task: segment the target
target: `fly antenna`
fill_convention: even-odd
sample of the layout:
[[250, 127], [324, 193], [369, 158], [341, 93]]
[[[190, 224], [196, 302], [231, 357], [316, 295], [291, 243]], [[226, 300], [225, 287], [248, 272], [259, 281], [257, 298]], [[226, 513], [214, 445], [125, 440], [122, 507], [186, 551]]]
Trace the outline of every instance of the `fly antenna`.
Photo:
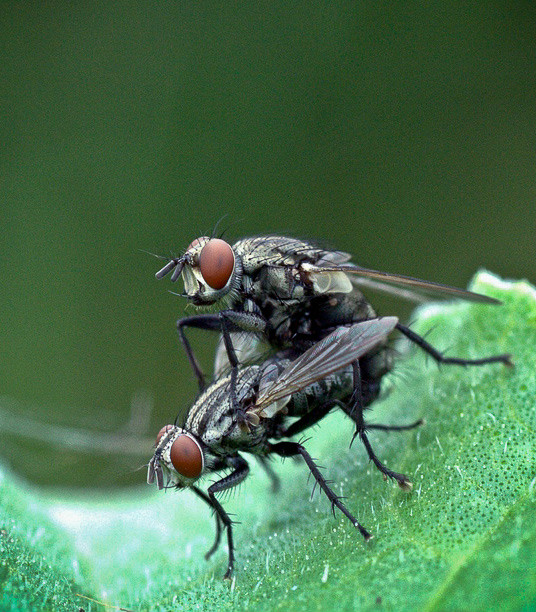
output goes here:
[[173, 258], [162, 268], [155, 274], [156, 279], [160, 280], [170, 272], [173, 270], [173, 273], [171, 277], [171, 281], [174, 282], [179, 278], [182, 272], [184, 265], [184, 260], [183, 256], [178, 258]]

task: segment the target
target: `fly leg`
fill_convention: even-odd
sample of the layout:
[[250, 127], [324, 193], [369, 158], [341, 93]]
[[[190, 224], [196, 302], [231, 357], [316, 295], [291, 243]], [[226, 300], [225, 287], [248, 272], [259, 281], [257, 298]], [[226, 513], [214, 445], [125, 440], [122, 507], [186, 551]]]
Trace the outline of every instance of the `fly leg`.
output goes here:
[[[369, 458], [383, 475], [385, 479], [389, 478], [396, 480], [401, 489], [408, 491], [412, 489], [412, 484], [406, 476], [388, 469], [379, 459], [374, 452], [371, 445], [366, 432], [367, 427], [365, 423], [363, 415], [364, 409], [362, 397], [361, 380], [359, 361], [355, 361], [352, 365], [353, 369], [353, 378], [354, 390], [352, 396], [350, 405], [342, 404], [343, 409], [352, 419], [356, 425], [356, 430], [352, 442], [358, 435], [366, 450]], [[396, 428], [397, 426], [381, 426], [384, 428]], [[416, 426], [415, 423], [410, 426]]]
[[216, 514], [222, 522], [227, 531], [228, 549], [228, 567], [223, 579], [229, 579], [232, 573], [234, 565], [234, 550], [232, 532], [232, 526], [233, 522], [230, 517], [216, 498], [215, 494], [236, 486], [246, 478], [249, 472], [249, 466], [245, 459], [237, 455], [237, 456], [228, 458], [227, 463], [230, 467], [234, 468], [232, 472], [220, 480], [213, 483], [208, 489], [208, 497], [210, 501], [210, 505], [214, 508]]
[[230, 398], [233, 409], [238, 418], [242, 417], [243, 421], [243, 415], [239, 407], [239, 403], [237, 398], [236, 387], [238, 372], [238, 359], [231, 339], [229, 327], [226, 319], [223, 313], [219, 313], [219, 318], [223, 339], [229, 362], [231, 367], [230, 376]]
[[336, 401], [330, 401], [315, 407], [289, 426], [288, 428], [282, 431], [279, 437], [291, 437], [314, 425], [330, 412]]
[[263, 318], [258, 315], [250, 313], [237, 313], [233, 311], [223, 311], [218, 314], [224, 343], [231, 368], [230, 391], [230, 398], [234, 409], [238, 415], [241, 415], [245, 423], [244, 413], [240, 408], [236, 392], [236, 385], [238, 373], [238, 359], [232, 341], [230, 334], [231, 330], [235, 329], [255, 333], [261, 333], [265, 331], [266, 327], [266, 323]]
[[204, 314], [200, 314], [182, 318], [177, 321], [177, 328], [179, 336], [184, 348], [191, 366], [198, 381], [199, 389], [201, 393], [206, 387], [204, 375], [192, 350], [191, 346], [184, 332], [184, 327], [192, 327], [200, 329], [215, 331], [220, 331], [221, 327], [218, 315]]
[[216, 531], [215, 540], [212, 546], [209, 550], [205, 555], [205, 559], [208, 560], [214, 553], [218, 548], [221, 540], [221, 536], [222, 526], [220, 517], [212, 503], [209, 497], [201, 490], [195, 486], [191, 486], [193, 492], [201, 499], [210, 506], [215, 515], [216, 525]]
[[191, 366], [198, 381], [200, 392], [205, 389], [205, 377], [199, 365], [184, 331], [185, 326], [212, 331], [221, 331], [230, 365], [231, 365], [231, 395], [234, 404], [236, 400], [236, 381], [238, 362], [230, 334], [233, 331], [243, 331], [255, 333], [263, 333], [266, 329], [266, 321], [259, 315], [251, 313], [243, 313], [230, 310], [214, 314], [201, 314], [182, 318], [177, 321], [177, 329]]
[[466, 366], [471, 365], [482, 365], [499, 362], [511, 367], [514, 365], [510, 354], [504, 354], [476, 359], [469, 359], [454, 357], [445, 357], [441, 352], [436, 349], [423, 338], [404, 325], [397, 323], [396, 328], [412, 342], [421, 348], [435, 359], [437, 363], [453, 364]]
[[315, 480], [331, 502], [333, 510], [336, 506], [360, 532], [367, 541], [373, 537], [357, 520], [348, 510], [337, 495], [332, 491], [327, 482], [316, 465], [314, 461], [303, 446], [295, 442], [288, 441], [285, 441], [270, 445], [269, 450], [283, 457], [289, 457], [298, 455], [302, 456]]
[[[424, 424], [424, 419], [419, 419], [412, 423], [404, 425], [393, 425], [374, 423], [373, 424], [365, 422], [364, 426], [365, 430], [369, 430], [394, 431], [405, 431], [413, 429], [418, 427]], [[339, 400], [333, 400], [331, 406], [335, 405], [340, 407], [344, 411], [353, 419], [354, 412], [350, 413], [345, 403]]]
[[372, 429], [386, 431], [405, 431], [413, 429], [418, 427], [424, 424], [424, 419], [419, 419], [412, 423], [405, 425], [394, 425], [376, 424], [372, 424], [366, 423], [364, 427], [368, 430]]

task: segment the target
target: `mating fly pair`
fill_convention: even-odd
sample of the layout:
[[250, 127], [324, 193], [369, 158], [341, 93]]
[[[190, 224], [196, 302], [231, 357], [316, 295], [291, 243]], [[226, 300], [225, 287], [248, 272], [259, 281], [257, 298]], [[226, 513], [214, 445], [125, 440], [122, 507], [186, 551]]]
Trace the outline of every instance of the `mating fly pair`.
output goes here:
[[[232, 573], [234, 557], [231, 521], [215, 495], [240, 483], [248, 474], [248, 464], [239, 452], [255, 454], [271, 474], [266, 458], [273, 454], [284, 456], [301, 455], [321, 488], [367, 539], [371, 537], [334, 494], [303, 446], [288, 439], [319, 421], [334, 406], [341, 407], [356, 424], [355, 436], [359, 437], [369, 457], [384, 476], [396, 480], [403, 490], [412, 488], [407, 477], [387, 469], [373, 452], [366, 429], [400, 430], [415, 427], [419, 422], [403, 426], [373, 425], [365, 423], [364, 410], [379, 394], [381, 379], [392, 367], [392, 355], [387, 343], [388, 336], [395, 328], [439, 362], [463, 365], [479, 365], [497, 362], [511, 365], [509, 354], [475, 359], [446, 357], [394, 317], [378, 317], [360, 290], [368, 288], [391, 293], [420, 302], [431, 296], [458, 298], [491, 304], [499, 302], [486, 296], [409, 277], [362, 268], [350, 262], [350, 255], [337, 251], [327, 251], [303, 241], [277, 236], [246, 238], [231, 246], [219, 238], [200, 237], [192, 242], [182, 257], [174, 258], [155, 275], [159, 279], [171, 272], [171, 280], [183, 279], [186, 299], [195, 306], [218, 311], [181, 318], [177, 323], [178, 332], [200, 387], [200, 394], [182, 426], [165, 426], [158, 435], [156, 450], [149, 465], [148, 481], [180, 488], [188, 486], [214, 510], [216, 517], [216, 540], [208, 555], [218, 547], [223, 525], [227, 530], [229, 561], [226, 578]], [[216, 378], [209, 388], [184, 331], [187, 326], [221, 332], [222, 341], [216, 355]], [[194, 484], [202, 475], [227, 469], [232, 471], [211, 485], [206, 494]], [[276, 353], [260, 362], [262, 340]], [[238, 357], [252, 361], [253, 365], [240, 365]]]

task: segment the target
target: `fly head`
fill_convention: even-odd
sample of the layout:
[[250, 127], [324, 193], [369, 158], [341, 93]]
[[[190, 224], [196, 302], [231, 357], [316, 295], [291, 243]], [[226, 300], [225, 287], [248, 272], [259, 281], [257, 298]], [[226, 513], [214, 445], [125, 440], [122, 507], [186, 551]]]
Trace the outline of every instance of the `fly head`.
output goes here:
[[167, 425], [159, 431], [156, 440], [156, 448], [148, 466], [147, 480], [150, 485], [156, 480], [159, 490], [170, 486], [181, 488], [193, 485], [201, 476], [210, 471], [214, 460], [208, 448], [190, 432], [174, 425]]
[[184, 283], [185, 295], [197, 307], [211, 306], [221, 301], [229, 301], [240, 286], [242, 275], [242, 263], [240, 258], [229, 244], [221, 239], [203, 236], [194, 240], [189, 246], [182, 257], [172, 260], [155, 275], [158, 280], [173, 270], [171, 280], [175, 282], [181, 275]]

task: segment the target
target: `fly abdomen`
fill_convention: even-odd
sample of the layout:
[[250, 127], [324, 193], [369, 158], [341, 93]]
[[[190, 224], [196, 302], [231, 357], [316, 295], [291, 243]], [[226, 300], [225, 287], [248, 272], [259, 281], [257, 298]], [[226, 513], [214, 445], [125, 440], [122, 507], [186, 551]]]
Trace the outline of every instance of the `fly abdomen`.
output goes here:
[[291, 401], [287, 404], [288, 412], [288, 416], [302, 416], [318, 406], [323, 405], [330, 401], [335, 400], [343, 401], [351, 396], [353, 388], [353, 381], [352, 368], [348, 367], [340, 371], [316, 382], [298, 393], [293, 394]]
[[360, 292], [355, 290], [350, 294], [346, 294], [338, 293], [320, 296], [311, 299], [310, 306], [311, 318], [315, 327], [319, 330], [323, 330], [324, 334], [330, 329], [342, 325], [347, 325], [367, 319], [372, 319], [377, 316], [373, 308]]

